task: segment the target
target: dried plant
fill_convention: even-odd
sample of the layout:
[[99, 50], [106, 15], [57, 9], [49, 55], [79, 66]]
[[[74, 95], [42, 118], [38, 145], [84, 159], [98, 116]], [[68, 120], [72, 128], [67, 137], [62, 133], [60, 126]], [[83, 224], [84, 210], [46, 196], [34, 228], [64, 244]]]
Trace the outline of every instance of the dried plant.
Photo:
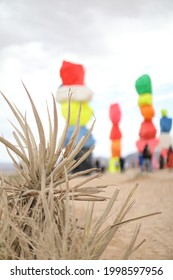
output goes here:
[[[108, 227], [103, 227], [118, 196], [119, 190], [115, 190], [115, 192], [98, 220], [94, 223], [94, 202], [107, 200], [106, 196], [101, 194], [107, 186], [95, 186], [88, 187], [84, 185], [102, 174], [94, 172], [96, 168], [73, 174], [70, 173], [78, 165], [93, 151], [93, 147], [79, 159], [74, 159], [86, 142], [94, 126], [94, 121], [88, 133], [76, 145], [76, 140], [78, 136], [79, 128], [80, 110], [75, 128], [68, 145], [65, 149], [64, 144], [68, 130], [70, 113], [70, 96], [69, 99], [69, 107], [68, 118], [60, 140], [58, 142], [58, 117], [55, 99], [52, 95], [53, 103], [53, 122], [51, 119], [50, 112], [47, 105], [47, 109], [49, 124], [49, 136], [47, 142], [41, 119], [30, 95], [24, 84], [23, 84], [29, 99], [36, 122], [39, 138], [38, 144], [25, 115], [1, 93], [11, 109], [18, 122], [20, 129], [13, 124], [14, 131], [13, 135], [16, 141], [16, 146], [2, 137], [0, 137], [0, 142], [4, 144], [13, 162], [17, 175], [12, 178], [1, 176], [0, 195], [0, 259], [99, 259], [106, 248], [121, 225], [125, 223], [147, 217], [157, 213], [146, 215], [125, 220], [127, 214], [135, 202], [131, 201], [137, 186], [135, 186], [127, 198], [122, 207], [116, 215], [112, 224]], [[86, 212], [86, 217], [84, 222], [81, 226], [75, 211], [75, 200], [88, 201], [92, 203]], [[123, 258], [128, 258], [132, 252], [142, 244], [135, 245], [139, 230], [138, 227]], [[74, 186], [70, 186], [70, 181], [82, 175], [89, 174], [92, 170], [93, 174], [83, 179]]]

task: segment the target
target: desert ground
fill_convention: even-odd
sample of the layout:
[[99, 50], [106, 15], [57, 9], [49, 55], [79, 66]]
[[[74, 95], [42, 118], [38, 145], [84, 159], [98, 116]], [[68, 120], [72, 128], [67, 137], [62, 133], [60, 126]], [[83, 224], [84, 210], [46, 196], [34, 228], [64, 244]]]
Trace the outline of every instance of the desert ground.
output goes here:
[[[140, 231], [138, 236], [136, 245], [144, 240], [146, 241], [135, 251], [131, 255], [129, 259], [136, 260], [173, 260], [173, 170], [171, 173], [168, 169], [160, 170], [156, 170], [151, 173], [143, 173], [142, 175], [138, 169], [129, 169], [122, 173], [111, 174], [107, 172], [89, 182], [86, 183], [85, 186], [108, 186], [101, 195], [111, 198], [115, 190], [119, 188], [119, 194], [116, 201], [106, 222], [105, 227], [110, 225], [130, 192], [137, 183], [138, 187], [133, 196], [135, 203], [127, 215], [126, 220], [156, 212], [161, 212], [160, 214], [152, 216], [136, 221], [134, 221], [121, 225], [110, 243], [102, 255], [101, 259], [113, 260], [114, 259], [123, 259], [124, 254], [129, 245], [137, 225], [141, 225]], [[77, 216], [81, 221], [85, 219], [86, 211], [88, 206], [88, 202], [82, 201], [75, 202]], [[99, 202], [95, 202], [94, 211], [94, 217], [93, 221], [96, 221], [108, 203], [107, 201], [103, 201]], [[86, 180], [89, 176], [82, 176], [71, 181], [70, 182], [71, 185], [75, 185], [81, 181]]]
[[[173, 172], [168, 171], [167, 169], [163, 170], [159, 170], [149, 173], [140, 174], [139, 170], [135, 169], [133, 170], [128, 170], [122, 174], [113, 174], [105, 173], [99, 178], [95, 179], [91, 182], [87, 183], [87, 185], [108, 185], [108, 187], [103, 194], [110, 198], [117, 187], [120, 191], [117, 200], [111, 212], [111, 215], [107, 221], [108, 226], [113, 220], [114, 216], [135, 184], [140, 184], [133, 197], [135, 200], [135, 204], [128, 214], [128, 219], [160, 211], [162, 213], [155, 216], [148, 217], [141, 220], [128, 223], [121, 226], [109, 245], [102, 255], [102, 259], [122, 259], [125, 251], [129, 244], [138, 223], [142, 225], [137, 240], [137, 244], [144, 240], [146, 241], [130, 256], [130, 259], [143, 260], [173, 260]], [[104, 207], [106, 206], [107, 202], [96, 202], [95, 204], [94, 217], [99, 217]], [[77, 210], [80, 216], [84, 218], [87, 202], [77, 202]], [[82, 180], [84, 178], [77, 178], [76, 181]]]

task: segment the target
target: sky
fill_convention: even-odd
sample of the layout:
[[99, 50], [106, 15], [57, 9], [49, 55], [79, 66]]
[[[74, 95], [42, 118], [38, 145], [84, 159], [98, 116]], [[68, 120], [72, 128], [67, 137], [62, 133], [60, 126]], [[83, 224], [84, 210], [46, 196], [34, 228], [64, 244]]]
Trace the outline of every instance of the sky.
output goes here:
[[[36, 105], [46, 127], [47, 117], [45, 113], [46, 107], [46, 101], [51, 104], [51, 93], [55, 94], [61, 82], [59, 71], [63, 60], [81, 64], [85, 67], [85, 83], [93, 92], [93, 98], [90, 104], [94, 111], [96, 122], [93, 133], [96, 140], [94, 156], [111, 157], [109, 134], [112, 126], [109, 117], [109, 108], [111, 104], [117, 103], [121, 106], [122, 116], [120, 126], [122, 133], [122, 155], [125, 156], [130, 153], [137, 151], [135, 143], [137, 139], [141, 123], [143, 119], [137, 104], [138, 98], [134, 85], [137, 78], [145, 73], [151, 76], [153, 90], [153, 105], [156, 113], [153, 121], [157, 129], [157, 137], [159, 137], [160, 129], [159, 122], [161, 109], [167, 109], [170, 117], [173, 117], [173, 0], [89, 0], [85, 1], [79, 0], [47, 0], [0, 0], [0, 89], [23, 113], [27, 112], [29, 120], [31, 119], [29, 102], [21, 83], [21, 79], [28, 89]], [[0, 95], [0, 134], [9, 140], [13, 142], [12, 127], [9, 120], [13, 122], [14, 118], [4, 100]], [[1, 161], [8, 161], [9, 157], [4, 147], [0, 144]], [[64, 124], [59, 104], [57, 104], [59, 117], [59, 131], [63, 130]]]

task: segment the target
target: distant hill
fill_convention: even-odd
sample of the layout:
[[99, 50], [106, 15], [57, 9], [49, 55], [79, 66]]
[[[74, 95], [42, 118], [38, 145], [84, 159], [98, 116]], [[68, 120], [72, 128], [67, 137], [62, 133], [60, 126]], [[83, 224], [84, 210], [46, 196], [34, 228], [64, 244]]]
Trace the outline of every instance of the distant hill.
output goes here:
[[134, 153], [132, 153], [126, 156], [125, 158], [127, 167], [136, 167], [138, 162], [138, 153], [136, 152]]
[[[126, 166], [129, 167], [137, 167], [138, 161], [138, 152], [133, 152], [135, 153], [128, 154], [128, 155], [123, 158], [125, 158]], [[6, 163], [0, 162], [0, 172], [11, 172], [15, 170], [13, 163], [5, 162]], [[109, 162], [109, 158], [104, 157], [100, 156], [101, 157], [95, 157], [94, 156], [93, 161], [94, 166], [97, 159], [100, 163], [100, 165], [106, 168], [107, 167]], [[154, 156], [157, 158], [159, 158], [159, 153], [157, 152], [155, 152]]]
[[0, 163], [0, 172], [10, 172], [15, 170], [15, 169], [12, 163], [4, 162], [5, 163], [1, 162]]
[[[133, 152], [135, 153], [131, 153], [125, 156], [124, 155], [125, 161], [126, 168], [131, 168], [138, 167], [138, 159], [139, 153], [137, 152]], [[102, 166], [103, 166], [107, 167], [109, 162], [109, 158], [104, 157], [100, 156], [101, 157], [95, 157], [94, 159], [94, 163], [96, 160], [100, 160], [99, 161], [101, 165]], [[159, 157], [159, 152], [155, 152], [154, 155], [154, 156], [157, 160]]]
[[[133, 153], [132, 153], [128, 155], [125, 157], [127, 166], [130, 167], [136, 167], [138, 164], [138, 159], [139, 153], [137, 152]], [[159, 153], [157, 150], [154, 154], [154, 158], [157, 159], [159, 159]]]

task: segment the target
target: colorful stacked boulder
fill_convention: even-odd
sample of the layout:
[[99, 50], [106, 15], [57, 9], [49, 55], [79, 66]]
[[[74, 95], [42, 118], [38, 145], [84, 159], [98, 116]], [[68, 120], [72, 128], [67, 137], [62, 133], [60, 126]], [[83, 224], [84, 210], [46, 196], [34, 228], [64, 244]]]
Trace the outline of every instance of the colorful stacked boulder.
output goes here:
[[155, 113], [153, 106], [152, 93], [152, 85], [151, 80], [149, 75], [145, 74], [146, 75], [143, 75], [137, 79], [135, 84], [136, 90], [139, 96], [138, 103], [142, 115], [144, 119], [144, 121], [142, 122], [139, 134], [140, 138], [136, 143], [139, 152], [141, 153], [143, 150], [146, 144], [148, 144], [152, 153], [153, 153], [159, 142], [159, 141], [156, 137], [156, 129], [152, 121], [153, 117], [154, 117]]
[[114, 173], [120, 171], [120, 166], [121, 148], [121, 139], [122, 135], [119, 127], [119, 123], [121, 119], [121, 111], [119, 106], [120, 105], [115, 103], [110, 106], [110, 110], [109, 113], [110, 119], [113, 125], [110, 133], [111, 147], [111, 158], [109, 161], [109, 171], [110, 173]]
[[161, 109], [161, 116], [162, 116], [160, 120], [160, 131], [161, 129], [160, 138], [160, 142], [158, 148], [161, 154], [165, 157], [166, 157], [168, 148], [172, 145], [173, 145], [173, 140], [170, 134], [170, 133], [172, 126], [172, 118], [169, 118], [168, 115], [167, 110], [163, 109], [162, 111]]
[[[91, 90], [86, 86], [84, 81], [85, 71], [83, 66], [79, 64], [75, 64], [64, 60], [60, 69], [60, 76], [62, 81], [62, 85], [58, 89], [56, 95], [56, 99], [61, 105], [62, 114], [65, 119], [67, 119], [68, 113], [68, 104], [69, 94], [71, 94], [70, 111], [70, 123], [69, 121], [70, 126], [68, 130], [67, 137], [65, 142], [65, 146], [67, 146], [75, 127], [79, 113], [80, 105], [81, 103], [80, 125], [80, 129], [78, 137], [76, 144], [78, 143], [83, 136], [87, 134], [88, 130], [86, 126], [89, 121], [93, 115], [93, 111], [88, 102], [92, 99], [93, 94]], [[74, 171], [80, 171], [88, 169], [92, 167], [92, 157], [91, 155]], [[94, 145], [95, 141], [91, 134], [85, 145], [79, 153], [78, 158], [84, 153], [90, 149], [90, 147]]]

